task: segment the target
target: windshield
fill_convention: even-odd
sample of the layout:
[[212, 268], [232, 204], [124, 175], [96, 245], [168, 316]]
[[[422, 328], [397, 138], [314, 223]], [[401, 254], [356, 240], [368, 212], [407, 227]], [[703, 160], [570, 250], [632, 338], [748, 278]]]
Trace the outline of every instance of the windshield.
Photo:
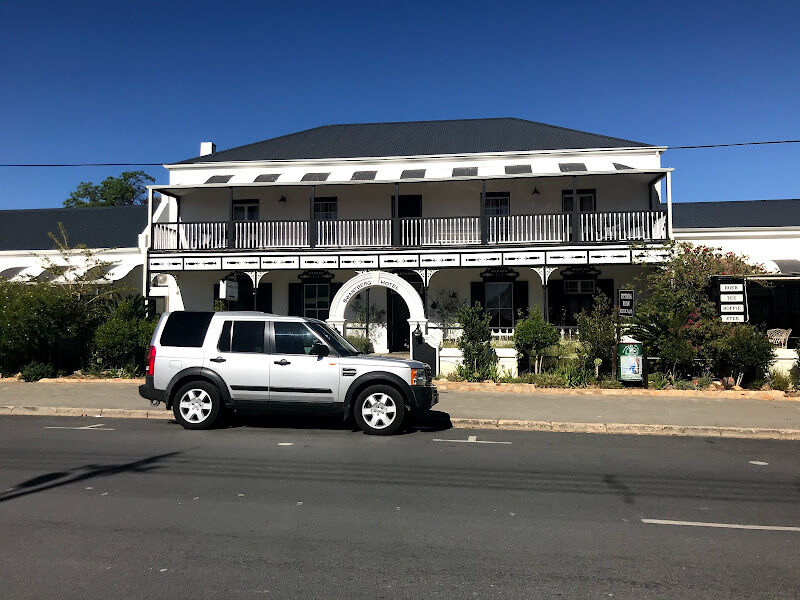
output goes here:
[[337, 331], [326, 324], [318, 321], [310, 321], [307, 324], [332, 347], [333, 347], [340, 356], [352, 356], [362, 354], [354, 347], [342, 336]]

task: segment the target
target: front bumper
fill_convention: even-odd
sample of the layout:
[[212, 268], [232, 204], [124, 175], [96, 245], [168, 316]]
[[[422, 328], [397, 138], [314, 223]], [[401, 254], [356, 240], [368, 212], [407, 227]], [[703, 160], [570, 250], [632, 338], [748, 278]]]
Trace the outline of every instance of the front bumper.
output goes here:
[[433, 386], [413, 386], [412, 389], [414, 396], [416, 408], [419, 410], [428, 410], [438, 402], [438, 390]]
[[165, 402], [165, 390], [160, 390], [155, 388], [153, 382], [153, 376], [147, 376], [144, 384], [140, 385], [138, 389], [140, 396], [153, 402]]

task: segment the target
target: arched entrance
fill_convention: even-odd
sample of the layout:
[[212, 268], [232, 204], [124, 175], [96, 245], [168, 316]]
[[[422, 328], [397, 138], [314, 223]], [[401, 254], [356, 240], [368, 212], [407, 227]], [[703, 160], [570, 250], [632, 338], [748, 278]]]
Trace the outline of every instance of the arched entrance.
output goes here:
[[417, 329], [424, 335], [427, 331], [427, 321], [422, 300], [419, 294], [412, 284], [396, 274], [383, 271], [371, 271], [357, 275], [342, 285], [333, 298], [331, 304], [328, 322], [344, 334], [346, 321], [345, 316], [345, 309], [350, 301], [364, 290], [375, 287], [384, 287], [399, 295], [405, 303], [408, 309], [409, 339]]

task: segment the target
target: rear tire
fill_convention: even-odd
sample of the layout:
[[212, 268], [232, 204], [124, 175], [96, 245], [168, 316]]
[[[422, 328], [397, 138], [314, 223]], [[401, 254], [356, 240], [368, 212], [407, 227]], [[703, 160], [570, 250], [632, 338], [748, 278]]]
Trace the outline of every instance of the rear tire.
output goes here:
[[186, 429], [195, 430], [202, 430], [209, 429], [219, 422], [222, 411], [222, 402], [220, 393], [216, 386], [206, 381], [192, 381], [180, 387], [175, 396], [172, 408], [176, 421]]
[[363, 432], [370, 435], [391, 435], [399, 431], [404, 425], [406, 418], [406, 411], [402, 396], [399, 391], [392, 387], [384, 385], [374, 385], [366, 388], [358, 395], [353, 410], [356, 423]]

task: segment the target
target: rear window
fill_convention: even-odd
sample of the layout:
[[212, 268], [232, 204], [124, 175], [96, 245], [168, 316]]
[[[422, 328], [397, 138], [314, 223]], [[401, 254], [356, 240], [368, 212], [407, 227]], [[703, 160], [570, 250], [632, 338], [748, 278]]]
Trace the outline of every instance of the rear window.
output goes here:
[[202, 347], [208, 326], [214, 314], [213, 312], [173, 312], [168, 317], [160, 338], [160, 345], [164, 346], [185, 347]]

